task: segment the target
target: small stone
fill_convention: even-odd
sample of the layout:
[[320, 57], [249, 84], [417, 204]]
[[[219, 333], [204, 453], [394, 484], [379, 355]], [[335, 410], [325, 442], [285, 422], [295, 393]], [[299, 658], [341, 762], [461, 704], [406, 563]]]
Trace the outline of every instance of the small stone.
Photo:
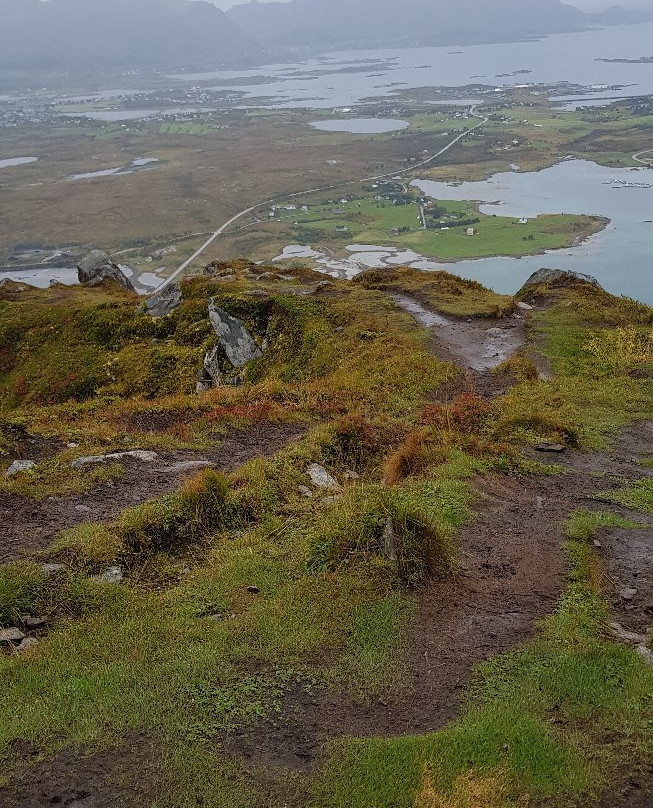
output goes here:
[[355, 472], [356, 471], [350, 470], [346, 470], [343, 475], [345, 479], [352, 480], [356, 480], [360, 479], [360, 475]]
[[601, 549], [602, 547], [602, 545], [600, 541], [596, 540], [593, 541], [593, 546], [597, 549]]
[[331, 505], [336, 503], [342, 500], [342, 495], [337, 495], [328, 496], [321, 499], [321, 505]]
[[31, 637], [27, 637], [23, 639], [16, 649], [18, 652], [22, 653], [39, 644], [39, 641], [35, 638]]
[[537, 496], [536, 499], [536, 505], [538, 510], [543, 510], [544, 508], [544, 500], [541, 496]]
[[624, 588], [618, 591], [619, 596], [622, 600], [630, 602], [635, 598], [638, 593], [638, 590], [631, 588]]
[[251, 586], [247, 587], [247, 592], [251, 594], [259, 594], [260, 592], [260, 588], [256, 586]]
[[0, 645], [13, 645], [19, 643], [25, 639], [25, 634], [17, 628], [10, 628], [6, 629], [0, 630]]
[[65, 569], [65, 565], [58, 563], [46, 563], [42, 564], [40, 568], [41, 572], [47, 575], [55, 574]]
[[642, 644], [636, 647], [636, 651], [644, 660], [648, 665], [653, 665], [653, 650]]
[[566, 446], [556, 443], [552, 443], [544, 442], [535, 446], [535, 450], [539, 452], [552, 453], [562, 453], [566, 451]]
[[75, 505], [75, 510], [80, 513], [90, 513], [92, 509], [88, 506], [82, 505]]
[[36, 462], [29, 460], [15, 460], [10, 466], [6, 472], [5, 476], [9, 478], [13, 477], [20, 473], [28, 471], [32, 469], [36, 466]]
[[339, 491], [343, 489], [338, 482], [330, 475], [324, 467], [318, 464], [312, 464], [308, 469], [308, 474], [314, 486], [318, 488], [329, 490]]
[[385, 525], [382, 538], [382, 544], [384, 556], [390, 563], [395, 571], [398, 571], [398, 556], [396, 540], [396, 535], [392, 519], [388, 518]]
[[532, 311], [534, 307], [524, 302], [519, 301], [516, 304], [517, 307], [525, 311]]
[[41, 628], [45, 626], [47, 622], [46, 618], [42, 617], [36, 617], [26, 616], [21, 618], [21, 622], [26, 629], [33, 630]]
[[313, 496], [311, 489], [306, 486], [300, 485], [297, 489], [298, 494], [299, 494], [304, 497], [308, 498], [312, 498]]
[[98, 575], [92, 576], [92, 580], [99, 583], [114, 584], [121, 583], [124, 579], [124, 573], [120, 567], [115, 566], [109, 568], [104, 572]]
[[79, 443], [73, 442], [71, 442], [67, 444], [67, 448], [70, 449], [75, 449], [79, 447]]
[[646, 638], [642, 635], [627, 630], [617, 622], [611, 622], [608, 626], [614, 636], [621, 641], [636, 644], [636, 645], [643, 644]]

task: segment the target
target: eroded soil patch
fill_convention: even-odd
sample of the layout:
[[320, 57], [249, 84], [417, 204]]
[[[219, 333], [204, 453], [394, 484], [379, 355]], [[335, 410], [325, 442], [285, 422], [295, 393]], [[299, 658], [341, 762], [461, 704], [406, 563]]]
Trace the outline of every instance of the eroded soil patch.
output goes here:
[[258, 422], [242, 429], [230, 429], [216, 447], [205, 451], [181, 451], [161, 453], [159, 462], [151, 464], [129, 459], [123, 460], [124, 476], [88, 493], [39, 501], [17, 495], [0, 493], [0, 563], [5, 563], [48, 546], [58, 531], [83, 523], [108, 521], [127, 508], [176, 490], [184, 479], [198, 472], [198, 467], [183, 465], [207, 460], [214, 469], [227, 472], [233, 471], [246, 462], [259, 456], [270, 456], [303, 434], [306, 428], [296, 424]]
[[138, 808], [151, 804], [155, 800], [158, 789], [158, 765], [156, 751], [151, 743], [139, 736], [133, 736], [126, 739], [116, 748], [91, 752], [64, 750], [50, 758], [38, 760], [33, 750], [24, 744], [11, 750], [25, 760], [34, 755], [35, 762], [27, 767], [20, 781], [0, 789], [0, 808], [49, 808], [54, 805], [69, 808]]
[[413, 297], [392, 293], [392, 298], [398, 306], [412, 316], [421, 326], [429, 329], [431, 333], [430, 350], [439, 359], [452, 363], [461, 373], [437, 393], [438, 400], [446, 402], [460, 393], [471, 393], [489, 398], [504, 393], [514, 382], [505, 374], [495, 372], [498, 367], [525, 346], [526, 330], [522, 319], [507, 318], [497, 319], [487, 318], [463, 319], [443, 315], [428, 308]]
[[[395, 736], [436, 731], [460, 714], [463, 697], [474, 665], [491, 656], [523, 644], [534, 635], [538, 621], [553, 612], [563, 588], [565, 564], [563, 549], [565, 519], [575, 510], [601, 510], [605, 507], [594, 498], [598, 493], [642, 476], [642, 468], [632, 461], [633, 440], [640, 446], [640, 456], [653, 448], [649, 423], [630, 428], [612, 452], [606, 454], [567, 452], [562, 457], [565, 474], [517, 478], [493, 475], [478, 479], [477, 519], [458, 534], [460, 567], [456, 576], [445, 582], [432, 581], [419, 595], [418, 615], [411, 634], [406, 687], [395, 695], [363, 705], [344, 693], [310, 691], [294, 688], [286, 696], [280, 716], [236, 732], [227, 750], [254, 766], [276, 766], [294, 769], [309, 768], [321, 759], [326, 740], [339, 736]], [[622, 542], [615, 557], [634, 571], [638, 555]], [[650, 803], [625, 802], [624, 808], [639, 808]], [[646, 788], [641, 782], [634, 791]]]

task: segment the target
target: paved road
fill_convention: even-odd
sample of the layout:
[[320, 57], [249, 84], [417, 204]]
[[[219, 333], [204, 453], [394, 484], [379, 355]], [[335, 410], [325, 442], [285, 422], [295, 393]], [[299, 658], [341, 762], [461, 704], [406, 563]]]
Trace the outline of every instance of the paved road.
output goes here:
[[[182, 275], [189, 266], [207, 250], [210, 245], [235, 223], [244, 217], [257, 210], [282, 200], [294, 199], [303, 196], [367, 182], [373, 182], [397, 176], [398, 170], [395, 171], [351, 181], [289, 194], [284, 194], [268, 199], [242, 210], [220, 226], [194, 254], [188, 259], [170, 276], [166, 279], [156, 288], [155, 292], [160, 292]], [[409, 173], [422, 168], [432, 163], [452, 148], [465, 137], [486, 123], [488, 119], [475, 111], [477, 107], [473, 106], [470, 109], [470, 114], [479, 119], [479, 123], [461, 133], [435, 154], [421, 162], [410, 166]]]

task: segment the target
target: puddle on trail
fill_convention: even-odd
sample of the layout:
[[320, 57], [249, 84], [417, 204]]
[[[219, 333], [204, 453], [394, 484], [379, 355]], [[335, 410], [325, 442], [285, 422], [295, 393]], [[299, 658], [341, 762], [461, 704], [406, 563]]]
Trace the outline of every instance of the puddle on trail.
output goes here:
[[391, 296], [397, 305], [412, 316], [422, 327], [431, 328], [460, 367], [480, 372], [492, 370], [508, 359], [523, 346], [525, 339], [523, 324], [518, 320], [502, 321], [500, 325], [494, 322], [477, 320], [465, 321], [450, 318], [426, 308], [413, 299], [402, 295], [396, 294]]

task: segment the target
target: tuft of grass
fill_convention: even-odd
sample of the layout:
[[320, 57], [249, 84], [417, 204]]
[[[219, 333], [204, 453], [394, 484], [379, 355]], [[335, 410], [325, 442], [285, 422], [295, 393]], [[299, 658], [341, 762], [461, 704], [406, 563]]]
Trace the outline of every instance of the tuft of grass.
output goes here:
[[577, 542], [589, 542], [595, 538], [600, 530], [608, 528], [637, 529], [641, 525], [609, 512], [594, 512], [579, 510], [571, 514], [568, 518], [565, 525], [565, 532], [567, 537]]
[[106, 609], [121, 602], [121, 592], [114, 587], [99, 584], [80, 574], [63, 571], [54, 575], [45, 575], [36, 564], [25, 562], [9, 564], [0, 568], [0, 625], [7, 626], [21, 625], [21, 615], [44, 616], [50, 618], [81, 618]]
[[[431, 576], [444, 575], [452, 568], [454, 556], [452, 538], [454, 529], [462, 524], [469, 516], [468, 506], [472, 496], [470, 489], [463, 483], [422, 480], [389, 489], [381, 486], [353, 487], [340, 500], [323, 513], [319, 524], [301, 527], [309, 537], [308, 566], [312, 571], [337, 570], [371, 558], [385, 558], [390, 566], [395, 565], [400, 578], [405, 584], [416, 585]], [[387, 548], [383, 535], [389, 525], [392, 530], [394, 547]]]
[[431, 272], [425, 273], [411, 268], [399, 268], [384, 271], [369, 270], [357, 276], [353, 281], [368, 289], [379, 289], [384, 291], [409, 293], [425, 301], [428, 306], [445, 314], [462, 317], [501, 317], [507, 315], [514, 307], [513, 298], [496, 294], [474, 281], [465, 280], [445, 272]]

